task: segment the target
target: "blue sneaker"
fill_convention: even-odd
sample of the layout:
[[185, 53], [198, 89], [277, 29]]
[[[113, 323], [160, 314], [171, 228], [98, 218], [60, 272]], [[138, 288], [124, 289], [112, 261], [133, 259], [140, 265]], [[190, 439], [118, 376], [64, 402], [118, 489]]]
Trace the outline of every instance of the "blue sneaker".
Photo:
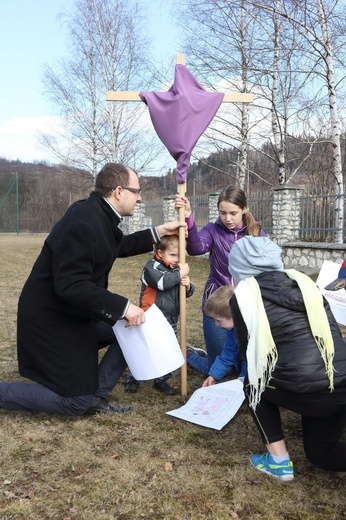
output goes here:
[[290, 460], [283, 461], [282, 463], [276, 463], [273, 458], [269, 453], [264, 454], [255, 454], [250, 457], [250, 461], [253, 466], [260, 471], [266, 473], [266, 474], [284, 481], [290, 481], [294, 479], [293, 462]]

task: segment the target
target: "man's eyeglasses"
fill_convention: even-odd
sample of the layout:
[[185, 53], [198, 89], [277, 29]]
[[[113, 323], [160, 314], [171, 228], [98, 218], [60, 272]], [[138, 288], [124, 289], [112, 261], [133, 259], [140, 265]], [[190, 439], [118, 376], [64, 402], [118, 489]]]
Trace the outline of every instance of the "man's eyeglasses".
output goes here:
[[140, 195], [141, 193], [141, 188], [134, 188], [130, 187], [120, 186], [121, 188], [129, 191], [137, 195]]

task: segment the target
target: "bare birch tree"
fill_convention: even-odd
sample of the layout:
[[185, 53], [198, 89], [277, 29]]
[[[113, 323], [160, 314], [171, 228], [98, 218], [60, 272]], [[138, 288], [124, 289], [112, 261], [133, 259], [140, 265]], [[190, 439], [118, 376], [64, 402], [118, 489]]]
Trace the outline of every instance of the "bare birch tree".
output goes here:
[[335, 201], [334, 210], [335, 241], [338, 243], [343, 243], [343, 231], [342, 231], [344, 220], [344, 188], [341, 157], [341, 145], [340, 141], [341, 133], [339, 118], [338, 113], [338, 108], [333, 58], [333, 50], [329, 30], [328, 18], [323, 0], [317, 0], [317, 6], [319, 21], [321, 27], [322, 37], [321, 43], [324, 49], [326, 74], [326, 79], [328, 92], [330, 112], [330, 137], [333, 149], [333, 172], [335, 181], [334, 184], [334, 193], [336, 197]]
[[[239, 146], [239, 160], [237, 164], [239, 186], [244, 187], [250, 173], [257, 174], [250, 169], [249, 150], [257, 150], [266, 155], [270, 166], [258, 175], [264, 182], [284, 184], [287, 178], [288, 164], [286, 141], [301, 109], [297, 101], [306, 81], [306, 76], [300, 76], [300, 69], [305, 61], [300, 54], [295, 53], [295, 48], [301, 48], [301, 37], [297, 31], [290, 32], [287, 21], [280, 16], [283, 0], [270, 1], [271, 10], [263, 10], [262, 5], [246, 0], [239, 2], [232, 0], [210, 0], [200, 3], [193, 0], [187, 0], [190, 16], [187, 49], [198, 74], [211, 86], [218, 83], [226, 85], [228, 90], [251, 91], [255, 94], [255, 103], [249, 106], [243, 105], [220, 110], [206, 135], [212, 135], [214, 144], [219, 150], [227, 146]], [[272, 146], [264, 149], [262, 145], [269, 140]]]
[[[199, 80], [209, 89], [237, 92], [251, 92], [251, 75], [253, 70], [251, 48], [248, 43], [252, 38], [252, 30], [251, 19], [244, 8], [244, 0], [237, 2], [218, 0], [207, 0], [201, 3], [195, 0], [186, 0], [181, 12], [181, 19], [187, 27], [185, 47], [189, 60], [190, 66], [195, 72]], [[248, 166], [248, 139], [250, 130], [253, 123], [250, 118], [247, 104], [243, 103], [231, 106], [223, 105], [213, 120], [205, 134], [206, 138], [215, 150], [221, 151], [227, 147], [237, 147], [238, 152], [230, 163], [228, 172], [222, 172], [230, 177], [230, 182], [234, 183], [234, 178], [239, 187], [244, 188], [246, 182]], [[208, 145], [203, 149], [197, 145], [195, 154], [211, 151]]]
[[[346, 29], [341, 8], [345, 2], [340, 0], [243, 0], [239, 2], [228, 0], [208, 0], [201, 2], [193, 0], [185, 0], [189, 14], [186, 48], [193, 59], [197, 74], [202, 76], [209, 85], [216, 85], [221, 78], [227, 78], [227, 88], [244, 88], [240, 78], [246, 78], [246, 89], [256, 93], [256, 102], [248, 108], [250, 118], [244, 127], [233, 110], [228, 117], [225, 110], [215, 119], [216, 125], [213, 135], [219, 149], [237, 142], [241, 153], [240, 164], [244, 165], [248, 160], [247, 150], [254, 145], [253, 135], [257, 134], [258, 150], [267, 157], [267, 170], [260, 173], [262, 177], [270, 177], [270, 172], [276, 171], [276, 177], [280, 185], [292, 181], [297, 174], [304, 170], [304, 164], [313, 159], [315, 144], [327, 139], [331, 144], [334, 182], [336, 199], [334, 210], [335, 216], [336, 242], [342, 242], [344, 190], [340, 146], [341, 127], [338, 115], [338, 100], [337, 91], [341, 89], [343, 77], [336, 79], [335, 66], [337, 60], [333, 47], [337, 43], [338, 55], [343, 52], [346, 41]], [[244, 185], [244, 177], [238, 166], [238, 183]], [[253, 113], [257, 116], [254, 126], [249, 122]], [[345, 65], [339, 59], [338, 63], [344, 71]], [[216, 126], [220, 119], [223, 124]], [[244, 112], [244, 107], [236, 109]], [[288, 140], [290, 153], [288, 157]]]
[[[343, 11], [337, 8], [344, 7], [342, 2], [338, 0], [331, 1], [327, 0], [286, 0], [278, 10], [275, 6], [275, 11], [281, 18], [286, 20], [299, 32], [305, 43], [303, 47], [297, 48], [298, 52], [304, 52], [308, 53], [311, 65], [310, 77], [314, 79], [314, 104], [310, 98], [310, 105], [318, 112], [317, 104], [324, 100], [321, 94], [328, 98], [327, 104], [329, 111], [329, 134], [323, 136], [331, 142], [335, 198], [334, 209], [334, 223], [335, 231], [334, 240], [338, 243], [343, 243], [344, 203], [344, 186], [341, 156], [341, 129], [338, 112], [338, 100], [336, 84], [335, 65], [336, 59], [334, 53], [332, 40], [338, 42], [339, 48], [346, 44], [346, 26], [341, 23], [343, 16]], [[269, 13], [274, 11], [274, 7], [268, 2], [259, 2], [253, 1], [253, 5]], [[334, 29], [333, 39], [331, 33], [332, 25]], [[293, 5], [294, 9], [289, 12], [289, 7]]]
[[124, 0], [76, 0], [73, 12], [62, 14], [62, 20], [69, 37], [69, 56], [56, 68], [46, 65], [43, 79], [47, 95], [61, 118], [60, 133], [42, 136], [43, 143], [52, 150], [61, 163], [90, 170], [94, 175], [101, 165], [109, 161], [119, 161], [128, 163], [138, 170], [144, 168], [158, 154], [158, 149], [152, 146], [149, 135], [155, 140], [154, 134], [145, 131], [150, 119], [145, 114], [145, 103], [136, 103], [106, 102], [106, 90], [145, 90], [148, 85], [149, 63], [142, 50], [149, 44], [143, 33], [143, 17], [139, 8], [135, 2]]

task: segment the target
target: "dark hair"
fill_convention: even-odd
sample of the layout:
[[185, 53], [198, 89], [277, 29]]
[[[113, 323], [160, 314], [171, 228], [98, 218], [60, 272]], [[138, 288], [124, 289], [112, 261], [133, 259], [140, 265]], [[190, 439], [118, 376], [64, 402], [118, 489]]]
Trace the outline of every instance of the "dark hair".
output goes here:
[[242, 210], [246, 210], [243, 214], [243, 220], [245, 225], [247, 229], [246, 234], [254, 236], [259, 236], [261, 229], [261, 224], [255, 220], [253, 216], [250, 212], [247, 206], [247, 200], [244, 191], [239, 188], [231, 186], [227, 186], [227, 187], [223, 189], [219, 195], [217, 205], [219, 209], [219, 203], [223, 201], [228, 202], [240, 207]]
[[164, 235], [160, 238], [160, 242], [155, 245], [155, 251], [159, 250], [160, 249], [162, 251], [166, 251], [170, 246], [179, 247], [179, 240], [178, 235]]
[[232, 318], [229, 302], [234, 293], [234, 287], [230, 285], [225, 286], [221, 286], [209, 296], [205, 303], [205, 307], [204, 311], [207, 316], [217, 318], [217, 317], [228, 318]]
[[113, 189], [119, 186], [127, 186], [129, 182], [129, 175], [131, 169], [137, 176], [137, 174], [133, 169], [126, 166], [120, 163], [107, 163], [99, 172], [96, 177], [95, 182], [95, 190], [101, 193], [101, 195], [105, 197], [109, 196]]

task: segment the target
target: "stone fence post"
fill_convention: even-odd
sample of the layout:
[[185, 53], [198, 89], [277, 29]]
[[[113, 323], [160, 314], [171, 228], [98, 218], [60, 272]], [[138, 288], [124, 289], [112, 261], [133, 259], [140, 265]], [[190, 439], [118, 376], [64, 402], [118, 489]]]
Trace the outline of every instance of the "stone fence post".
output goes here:
[[[163, 200], [163, 209], [164, 221], [165, 223], [174, 220], [178, 220], [178, 214], [175, 209], [175, 197], [165, 197]], [[208, 195], [208, 204], [209, 218], [209, 222], [213, 222], [219, 217], [217, 205], [219, 193], [213, 193]]]
[[299, 239], [300, 215], [300, 202], [298, 196], [301, 188], [291, 186], [284, 185], [273, 188], [274, 201], [273, 199], [272, 220], [273, 224], [272, 233], [272, 238], [277, 244], [281, 246], [288, 242], [292, 242]]
[[134, 213], [133, 216], [128, 217], [124, 217], [119, 227], [120, 227], [124, 234], [130, 234], [140, 230], [146, 229], [151, 226], [151, 218], [145, 216], [145, 202], [140, 202], [135, 205]]
[[170, 222], [171, 221], [178, 220], [178, 214], [176, 210], [175, 209], [175, 197], [165, 197], [163, 200], [163, 213], [164, 223]]
[[217, 204], [219, 196], [219, 193], [212, 193], [208, 195], [209, 215], [209, 222], [213, 222], [218, 218], [219, 214]]

